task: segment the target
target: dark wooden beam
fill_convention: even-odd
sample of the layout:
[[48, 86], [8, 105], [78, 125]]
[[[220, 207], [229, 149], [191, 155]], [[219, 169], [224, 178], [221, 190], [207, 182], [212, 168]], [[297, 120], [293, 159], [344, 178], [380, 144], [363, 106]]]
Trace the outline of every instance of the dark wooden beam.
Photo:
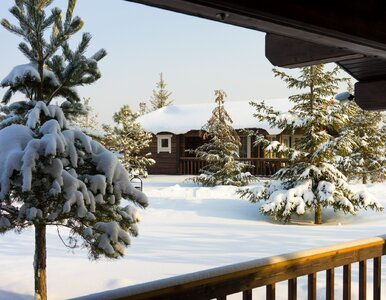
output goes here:
[[274, 65], [280, 67], [293, 68], [325, 63], [334, 62], [340, 60], [354, 59], [356, 58], [363, 57], [364, 55], [356, 53], [340, 48], [321, 45], [293, 38], [272, 34], [267, 34], [265, 40], [265, 54], [268, 60]]
[[362, 109], [375, 111], [386, 110], [386, 80], [381, 80], [377, 81], [359, 82], [355, 83], [355, 101]]
[[165, 9], [248, 28], [295, 38], [302, 40], [334, 47], [343, 48], [355, 53], [360, 53], [370, 56], [377, 56], [386, 58], [386, 30], [381, 29], [386, 27], [386, 1], [378, 0], [373, 0], [365, 2], [361, 0], [342, 0], [338, 1], [328, 0], [315, 0], [311, 1], [299, 0], [284, 1], [274, 0], [265, 1], [245, 0], [234, 1], [230, 0], [127, 0], [132, 2], [136, 2]]

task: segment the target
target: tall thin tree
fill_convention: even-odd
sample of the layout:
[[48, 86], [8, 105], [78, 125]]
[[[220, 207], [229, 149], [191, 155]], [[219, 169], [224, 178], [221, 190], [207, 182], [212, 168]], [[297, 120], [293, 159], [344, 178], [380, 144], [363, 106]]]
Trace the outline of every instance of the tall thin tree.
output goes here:
[[[106, 54], [105, 50], [100, 50], [90, 57], [86, 57], [85, 52], [91, 39], [91, 34], [84, 33], [78, 46], [73, 52], [69, 45], [69, 39], [82, 28], [83, 22], [80, 18], [73, 16], [76, 0], [69, 0], [67, 9], [64, 16], [58, 7], [46, 12], [53, 0], [15, 0], [15, 5], [9, 10], [16, 19], [19, 25], [13, 25], [7, 20], [3, 19], [1, 23], [6, 29], [22, 38], [19, 48], [30, 63], [16, 66], [2, 82], [0, 86], [9, 88], [2, 100], [0, 127], [0, 233], [14, 229], [20, 231], [32, 225], [35, 230], [35, 254], [34, 259], [35, 299], [47, 300], [46, 267], [46, 229], [48, 225], [70, 228], [70, 246], [76, 246], [80, 237], [84, 245], [89, 251], [90, 257], [97, 258], [102, 254], [112, 258], [117, 258], [123, 255], [126, 247], [130, 242], [130, 235], [136, 236], [139, 217], [133, 205], [143, 207], [147, 206], [147, 197], [130, 185], [128, 172], [117, 160], [116, 156], [81, 131], [69, 128], [66, 116], [73, 116], [79, 114], [81, 107], [80, 98], [75, 88], [96, 81], [101, 76], [97, 64]], [[12, 96], [17, 92], [23, 93], [28, 100], [10, 102]], [[57, 96], [66, 99], [60, 106], [55, 104]]]
[[193, 151], [197, 157], [201, 159], [205, 162], [205, 166], [200, 171], [200, 175], [192, 179], [194, 182], [203, 184], [204, 186], [227, 185], [243, 186], [256, 179], [247, 170], [249, 166], [239, 160], [239, 151], [241, 146], [240, 139], [236, 131], [231, 125], [233, 122], [226, 110], [224, 105], [226, 94], [223, 90], [215, 90], [215, 100], [216, 106], [212, 113], [212, 115], [206, 124], [202, 128], [202, 136], [207, 142]]
[[151, 108], [150, 106], [150, 111], [153, 111], [169, 105], [172, 104], [173, 100], [169, 99], [172, 93], [167, 90], [166, 89], [166, 84], [163, 77], [163, 73], [160, 73], [160, 77], [159, 81], [156, 85], [157, 89], [153, 89], [153, 94], [150, 100]]

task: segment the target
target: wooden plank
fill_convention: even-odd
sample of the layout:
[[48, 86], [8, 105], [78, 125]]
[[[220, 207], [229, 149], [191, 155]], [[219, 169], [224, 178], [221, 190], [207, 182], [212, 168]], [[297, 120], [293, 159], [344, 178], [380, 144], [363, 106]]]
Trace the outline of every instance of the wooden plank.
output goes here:
[[346, 300], [350, 300], [351, 298], [351, 264], [348, 264], [343, 266], [343, 299]]
[[365, 260], [359, 262], [359, 300], [366, 300], [366, 286], [367, 268], [367, 261]]
[[381, 257], [375, 257], [373, 260], [373, 299], [376, 300], [380, 300], [381, 298]]
[[288, 280], [288, 300], [296, 300], [297, 298], [297, 278], [293, 278]]
[[245, 300], [252, 300], [252, 289], [248, 289], [248, 290], [243, 291], [243, 294], [242, 299]]
[[313, 273], [308, 275], [308, 300], [316, 300], [317, 286], [317, 274], [315, 273]]
[[297, 68], [317, 64], [321, 64], [343, 60], [363, 57], [363, 54], [354, 53], [341, 48], [322, 45], [280, 35], [272, 34], [268, 33], [265, 38], [266, 45], [265, 50], [265, 56], [274, 66], [292, 68]]
[[334, 270], [333, 268], [331, 269], [326, 270], [326, 300], [334, 300], [334, 286], [335, 288], [334, 281], [335, 277]]

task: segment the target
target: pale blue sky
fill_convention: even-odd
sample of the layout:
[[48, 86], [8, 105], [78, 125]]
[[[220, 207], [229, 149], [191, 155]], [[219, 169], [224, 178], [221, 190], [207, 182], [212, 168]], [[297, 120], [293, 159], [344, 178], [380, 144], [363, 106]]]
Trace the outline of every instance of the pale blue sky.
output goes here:
[[[295, 92], [286, 89], [285, 84], [279, 79], [273, 77], [272, 66], [264, 57], [264, 33], [166, 11], [120, 0], [79, 0], [75, 12], [86, 22], [83, 30], [91, 33], [93, 37], [89, 51], [90, 55], [100, 48], [105, 48], [109, 54], [100, 63], [102, 78], [91, 86], [79, 88], [80, 95], [91, 98], [91, 104], [99, 115], [101, 122], [110, 122], [112, 114], [124, 104], [128, 104], [136, 111], [140, 101], [148, 101], [159, 78], [159, 73], [163, 72], [168, 90], [172, 92], [172, 97], [176, 104], [214, 101], [213, 90], [222, 89], [228, 93], [228, 101], [258, 100], [287, 97]], [[14, 65], [26, 63], [26, 59], [16, 48], [21, 39], [0, 28], [1, 57], [0, 62], [0, 79], [4, 78]], [[14, 4], [13, 0], [0, 0], [0, 17], [14, 21], [7, 10]], [[56, 0], [54, 5], [64, 8], [66, 0]], [[0, 98], [6, 90], [0, 88]]]

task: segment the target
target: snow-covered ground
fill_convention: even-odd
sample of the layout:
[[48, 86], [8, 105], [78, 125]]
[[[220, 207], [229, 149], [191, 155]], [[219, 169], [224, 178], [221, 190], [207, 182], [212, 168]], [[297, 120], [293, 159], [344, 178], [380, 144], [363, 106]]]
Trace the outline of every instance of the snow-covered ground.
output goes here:
[[[204, 188], [185, 182], [183, 176], [150, 176], [144, 183], [144, 190], [150, 199], [150, 207], [142, 212], [142, 221], [139, 225], [140, 233], [139, 238], [134, 238], [125, 258], [117, 260], [88, 261], [86, 250], [79, 249], [72, 251], [64, 247], [57, 235], [56, 228], [49, 228], [48, 233], [48, 287], [49, 299], [64, 299], [102, 291], [200, 270], [284, 253], [357, 239], [386, 234], [386, 212], [361, 211], [355, 216], [348, 216], [327, 211], [328, 220], [324, 225], [316, 226], [311, 224], [312, 216], [301, 218], [288, 225], [276, 223], [258, 213], [258, 205], [250, 203], [234, 195], [236, 188], [223, 186], [212, 188]], [[0, 236], [0, 299], [33, 299], [33, 230], [28, 230], [20, 234], [10, 233]], [[386, 208], [385, 184], [368, 184], [367, 187]], [[353, 299], [357, 298], [356, 266], [353, 266]], [[306, 294], [306, 285], [301, 281], [298, 288], [299, 299], [304, 299]], [[278, 287], [278, 299], [285, 299], [285, 284]], [[337, 277], [337, 299], [341, 298], [339, 271]], [[324, 274], [320, 274], [318, 283], [322, 287], [324, 283]], [[260, 299], [264, 291], [256, 291], [254, 298]], [[386, 280], [386, 263], [383, 263], [383, 278]], [[386, 281], [383, 282], [383, 295], [386, 300]], [[368, 277], [372, 276], [369, 262]], [[325, 298], [320, 290], [319, 299]], [[358, 189], [364, 186], [356, 185]]]

